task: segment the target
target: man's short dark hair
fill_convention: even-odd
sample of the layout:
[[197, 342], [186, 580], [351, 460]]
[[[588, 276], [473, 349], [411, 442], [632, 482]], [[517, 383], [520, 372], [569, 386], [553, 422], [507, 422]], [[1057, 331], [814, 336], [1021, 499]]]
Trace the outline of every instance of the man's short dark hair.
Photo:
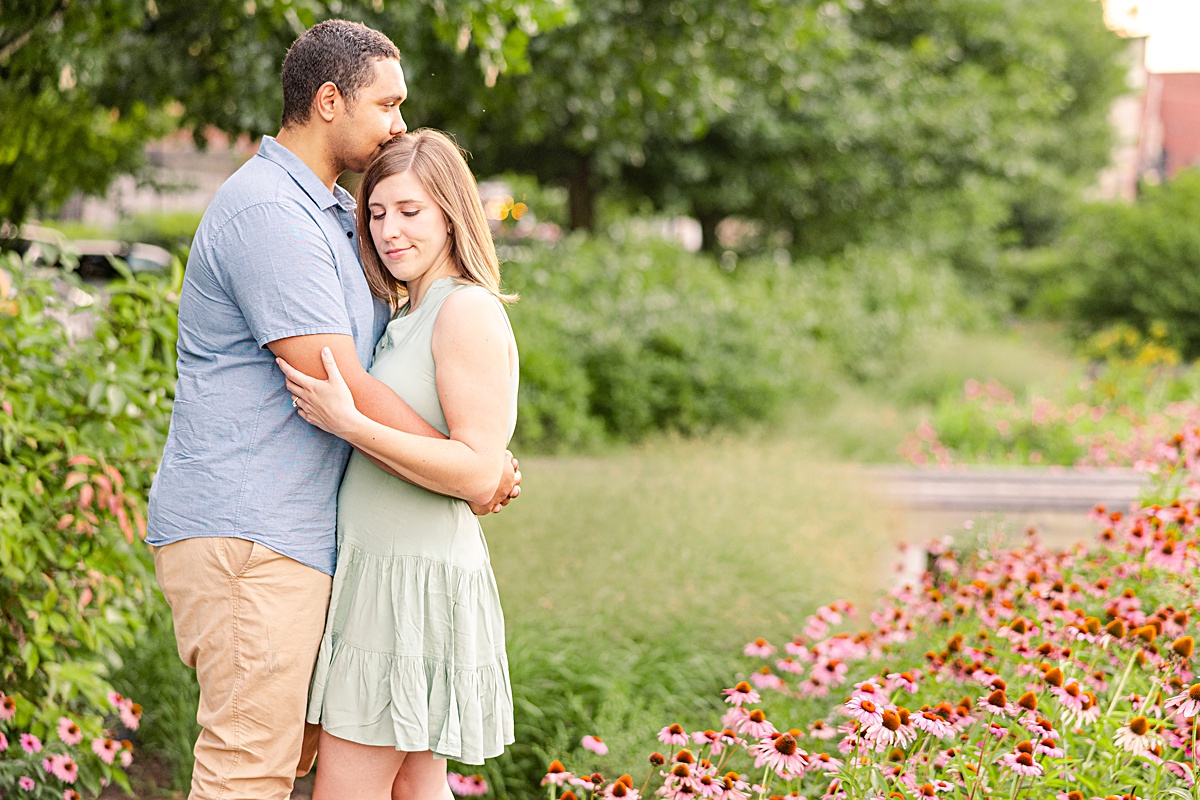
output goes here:
[[314, 26], [295, 41], [286, 55], [282, 70], [283, 106], [282, 125], [303, 124], [310, 118], [313, 101], [320, 86], [331, 81], [338, 89], [348, 104], [353, 102], [359, 90], [374, 80], [374, 65], [377, 60], [392, 58], [399, 60], [400, 52], [387, 36], [362, 24], [343, 20], [328, 20]]

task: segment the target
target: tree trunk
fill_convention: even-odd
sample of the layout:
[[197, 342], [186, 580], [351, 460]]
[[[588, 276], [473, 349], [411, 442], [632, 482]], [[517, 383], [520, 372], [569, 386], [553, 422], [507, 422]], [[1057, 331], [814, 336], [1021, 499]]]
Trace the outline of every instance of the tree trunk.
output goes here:
[[697, 212], [695, 215], [701, 225], [702, 235], [702, 241], [701, 248], [703, 252], [712, 253], [718, 252], [719, 248], [719, 244], [716, 229], [723, 216], [716, 212], [706, 212], [708, 213]]
[[590, 178], [590, 167], [586, 157], [579, 156], [575, 172], [571, 177], [568, 183], [569, 199], [569, 226], [571, 230], [578, 230], [582, 229], [590, 232], [594, 232], [594, 198]]

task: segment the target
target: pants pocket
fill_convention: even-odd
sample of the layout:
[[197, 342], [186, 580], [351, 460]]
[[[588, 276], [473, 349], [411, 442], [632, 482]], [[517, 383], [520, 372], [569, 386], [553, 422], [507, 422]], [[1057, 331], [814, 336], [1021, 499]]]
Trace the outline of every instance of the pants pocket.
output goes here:
[[248, 540], [233, 538], [221, 538], [221, 545], [222, 556], [225, 562], [225, 567], [231, 577], [240, 577], [247, 571], [254, 559], [256, 549], [260, 546]]

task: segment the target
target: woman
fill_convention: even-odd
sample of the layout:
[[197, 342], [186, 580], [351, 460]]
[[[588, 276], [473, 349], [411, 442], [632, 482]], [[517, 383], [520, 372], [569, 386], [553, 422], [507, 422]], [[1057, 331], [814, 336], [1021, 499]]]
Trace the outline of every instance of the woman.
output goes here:
[[357, 225], [366, 276], [374, 294], [399, 309], [377, 345], [371, 375], [386, 383], [448, 440], [411, 435], [376, 423], [358, 412], [328, 349], [322, 353], [329, 380], [312, 379], [280, 360], [301, 417], [356, 447], [341, 484], [338, 502], [338, 559], [326, 629], [313, 679], [307, 720], [322, 725], [314, 798], [442, 798], [448, 795], [445, 758], [479, 764], [513, 742], [512, 709], [501, 608], [479, 521], [462, 498], [483, 504], [492, 499], [515, 422], [518, 375], [517, 350], [503, 305], [514, 298], [500, 293], [498, 261], [474, 180], [458, 147], [443, 133], [421, 129], [388, 144], [364, 174], [358, 193]]

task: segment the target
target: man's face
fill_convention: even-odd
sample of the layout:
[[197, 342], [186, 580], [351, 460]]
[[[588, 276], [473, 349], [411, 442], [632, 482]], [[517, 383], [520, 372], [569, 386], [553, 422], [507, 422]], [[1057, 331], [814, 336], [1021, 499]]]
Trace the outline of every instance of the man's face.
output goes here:
[[399, 108], [407, 96], [407, 89], [402, 69], [397, 59], [381, 59], [374, 62], [375, 77], [373, 82], [360, 90], [352, 102], [347, 103], [345, 114], [338, 120], [337, 157], [344, 170], [363, 172], [382, 147], [394, 137], [407, 131]]

